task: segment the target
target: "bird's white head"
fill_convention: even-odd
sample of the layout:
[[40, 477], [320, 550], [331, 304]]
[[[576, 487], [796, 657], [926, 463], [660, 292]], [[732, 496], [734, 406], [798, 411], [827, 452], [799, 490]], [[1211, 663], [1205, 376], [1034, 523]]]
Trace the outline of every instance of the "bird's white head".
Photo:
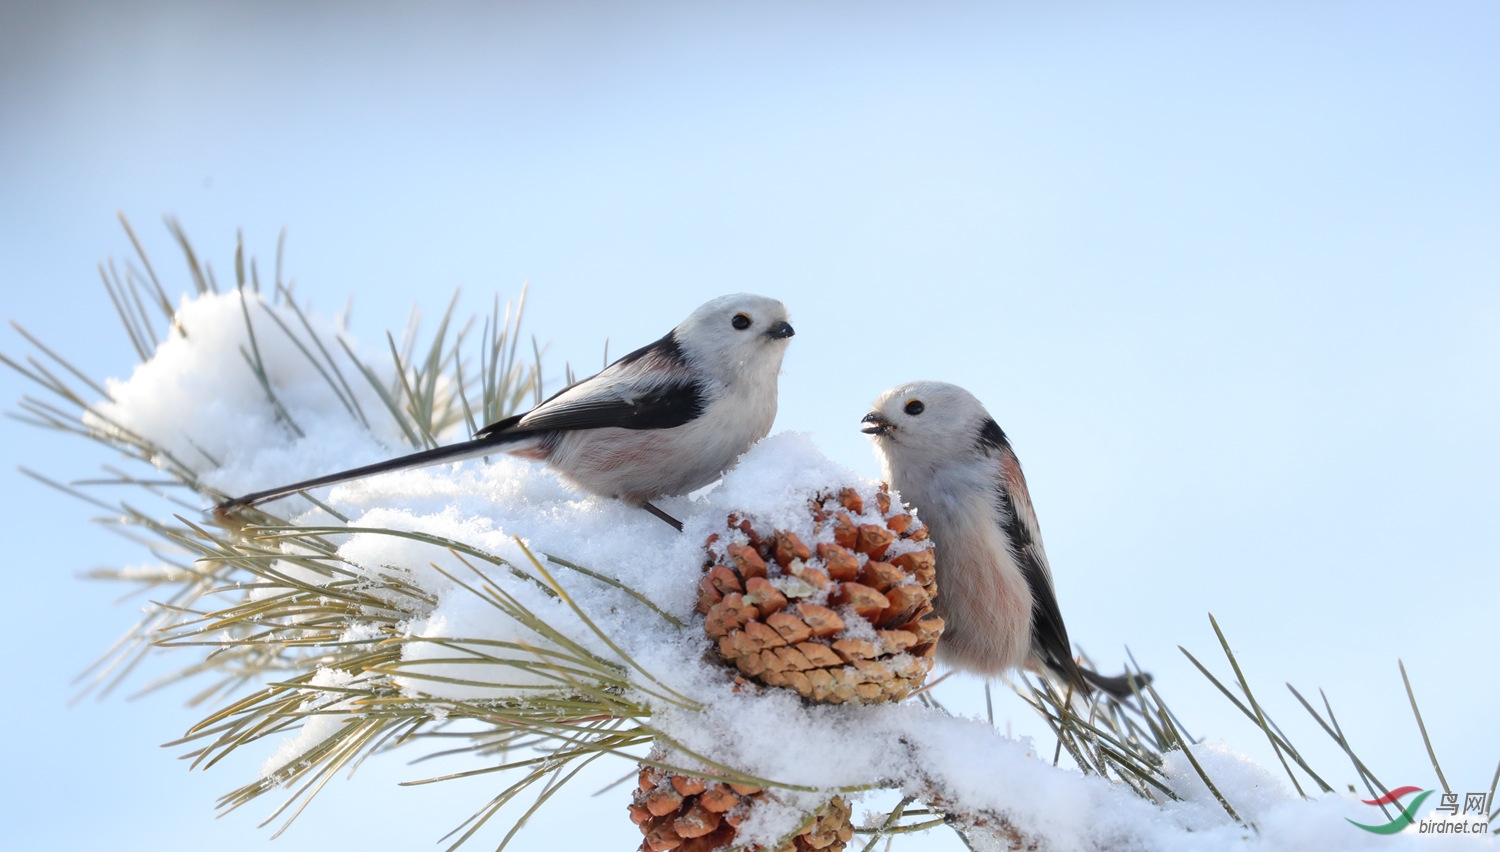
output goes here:
[[969, 392], [953, 384], [934, 381], [916, 381], [896, 386], [880, 395], [862, 421], [862, 431], [872, 436], [888, 470], [893, 466], [911, 471], [932, 470], [982, 451], [986, 423], [993, 422], [981, 402]]
[[727, 384], [745, 376], [774, 379], [779, 373], [788, 342], [794, 333], [786, 306], [778, 300], [753, 294], [732, 294], [713, 299], [698, 308], [674, 330], [674, 336], [685, 355]]

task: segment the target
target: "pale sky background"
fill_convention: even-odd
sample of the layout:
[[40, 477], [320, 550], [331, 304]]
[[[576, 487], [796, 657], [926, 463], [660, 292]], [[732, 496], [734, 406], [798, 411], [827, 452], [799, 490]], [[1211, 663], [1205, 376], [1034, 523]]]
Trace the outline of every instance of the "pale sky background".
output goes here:
[[[0, 287], [4, 311], [95, 376], [126, 375], [135, 360], [94, 272], [98, 261], [131, 253], [114, 211], [129, 215], [171, 288], [189, 286], [160, 216], [176, 215], [216, 270], [230, 270], [237, 228], [268, 270], [281, 228], [289, 229], [286, 269], [315, 308], [332, 315], [352, 296], [355, 334], [375, 342], [415, 305], [434, 316], [458, 287], [470, 312], [532, 286], [528, 328], [550, 346], [549, 365], [595, 369], [607, 337], [616, 355], [654, 339], [711, 295], [750, 290], [786, 300], [798, 332], [785, 363], [778, 428], [811, 432], [829, 456], [871, 477], [879, 470], [857, 423], [880, 390], [915, 377], [951, 380], [976, 392], [1010, 435], [1026, 467], [1072, 638], [1112, 670], [1128, 644], [1191, 729], [1275, 765], [1260, 736], [1182, 658], [1179, 643], [1227, 673], [1206, 615], [1220, 618], [1264, 703], [1331, 781], [1356, 777], [1281, 685], [1326, 689], [1346, 731], [1385, 783], [1437, 787], [1396, 670], [1404, 658], [1449, 783], [1460, 792], [1487, 788], [1500, 755], [1495, 667], [1500, 455], [1500, 13], [1492, 3], [806, 4], [110, 4], [11, 2], [0, 5]], [[8, 636], [0, 844], [8, 848], [215, 849], [427, 848], [501, 788], [493, 779], [409, 790], [393, 784], [431, 773], [388, 756], [329, 786], [274, 848], [255, 826], [273, 797], [215, 822], [213, 799], [249, 780], [276, 743], [205, 773], [191, 773], [162, 747], [200, 717], [182, 691], [69, 705], [72, 679], [136, 618], [138, 602], [110, 605], [119, 589], [76, 579], [83, 569], [141, 562], [143, 551], [85, 523], [92, 510], [15, 473], [19, 463], [64, 480], [92, 476], [109, 454], [5, 420], [0, 426]], [[586, 845], [580, 824], [597, 821], [600, 844], [633, 847], [623, 788], [593, 799], [548, 805], [516, 848]], [[1041, 728], [1014, 698], [996, 710], [1020, 734]], [[982, 713], [973, 680], [944, 688], [955, 707]], [[6, 370], [0, 388], [7, 407], [32, 388]], [[0, 352], [24, 353], [23, 340], [6, 329]], [[953, 848], [949, 836], [896, 847]]]

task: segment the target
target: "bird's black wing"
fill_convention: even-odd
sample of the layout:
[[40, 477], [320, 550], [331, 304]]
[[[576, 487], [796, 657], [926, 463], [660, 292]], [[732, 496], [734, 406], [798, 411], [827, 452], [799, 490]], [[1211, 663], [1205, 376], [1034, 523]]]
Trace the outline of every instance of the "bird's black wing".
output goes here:
[[982, 426], [978, 439], [981, 449], [997, 461], [1005, 487], [996, 489], [996, 500], [1003, 519], [1002, 526], [1012, 547], [1014, 558], [1032, 592], [1032, 650], [1044, 664], [1085, 695], [1093, 688], [1101, 689], [1118, 699], [1125, 699], [1150, 684], [1152, 679], [1148, 673], [1130, 673], [1109, 677], [1078, 665], [1072, 656], [1071, 645], [1057, 600], [1034, 512], [1019, 461], [1000, 427], [991, 418]]
[[992, 419], [986, 419], [977, 439], [983, 450], [997, 462], [1004, 487], [997, 488], [995, 498], [999, 508], [1002, 526], [1011, 547], [1013, 557], [1032, 593], [1032, 651], [1042, 662], [1082, 692], [1089, 692], [1089, 683], [1072, 657], [1071, 645], [1056, 596], [1040, 537], [1039, 529], [1019, 461], [1002, 430]]
[[619, 394], [592, 394], [588, 397], [553, 406], [545, 411], [538, 410], [527, 415], [508, 418], [485, 427], [475, 437], [488, 437], [506, 433], [525, 432], [582, 430], [612, 427], [636, 430], [664, 429], [683, 425], [702, 415], [704, 400], [699, 384], [688, 381], [667, 384], [646, 390]]
[[662, 338], [624, 356], [597, 375], [564, 389], [525, 414], [505, 419], [485, 427], [475, 434], [477, 439], [508, 433], [579, 430], [612, 427], [636, 430], [666, 429], [684, 425], [702, 414], [707, 404], [705, 389], [688, 364], [673, 332]]
[[1072, 656], [1071, 645], [1050, 578], [1044, 562], [1038, 558], [1036, 545], [1016, 537], [1023, 525], [1016, 522], [1013, 516], [1006, 524], [1007, 532], [1012, 538], [1015, 559], [1032, 592], [1032, 651], [1042, 662], [1069, 682], [1077, 689], [1087, 693], [1088, 683]]

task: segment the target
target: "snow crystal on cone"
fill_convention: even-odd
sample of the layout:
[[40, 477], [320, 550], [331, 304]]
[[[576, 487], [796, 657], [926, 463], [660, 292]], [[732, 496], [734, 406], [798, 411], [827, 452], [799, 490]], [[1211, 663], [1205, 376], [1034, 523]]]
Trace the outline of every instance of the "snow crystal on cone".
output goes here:
[[[640, 852], [709, 852], [734, 846], [738, 827], [766, 794], [757, 786], [724, 782], [667, 772], [653, 767], [642, 767], [639, 774], [639, 785], [629, 809], [632, 821], [639, 826], [644, 836]], [[841, 852], [852, 836], [851, 808], [842, 798], [834, 797], [818, 812], [804, 829], [781, 845], [775, 852]], [[765, 846], [746, 846], [746, 852], [766, 852]]]
[[932, 546], [924, 526], [892, 500], [883, 487], [867, 494], [845, 487], [836, 497], [820, 493], [810, 498], [805, 520], [792, 529], [771, 529], [753, 517], [729, 516], [727, 531], [709, 536], [704, 578], [700, 581], [698, 611], [705, 615], [705, 630], [723, 658], [751, 680], [768, 686], [792, 688], [808, 699], [826, 703], [899, 701], [920, 688], [930, 670], [943, 621], [930, 613], [937, 593]]

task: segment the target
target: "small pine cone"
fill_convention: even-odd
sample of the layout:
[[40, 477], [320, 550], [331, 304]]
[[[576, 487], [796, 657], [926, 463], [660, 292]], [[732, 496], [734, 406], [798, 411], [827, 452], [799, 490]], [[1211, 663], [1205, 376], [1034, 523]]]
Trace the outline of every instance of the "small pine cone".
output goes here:
[[[735, 846], [737, 828], [766, 795], [759, 787], [728, 783], [667, 772], [653, 767], [642, 767], [639, 774], [639, 784], [629, 808], [632, 821], [638, 825], [644, 836], [639, 852], [710, 852]], [[776, 852], [841, 852], [852, 836], [851, 808], [842, 798], [833, 797], [802, 831], [785, 842]], [[769, 852], [764, 847], [756, 845], [745, 848], [747, 852]]]
[[726, 531], [708, 537], [705, 573], [699, 585], [698, 612], [705, 614], [705, 630], [723, 658], [750, 679], [764, 685], [791, 688], [810, 700], [827, 703], [900, 701], [920, 688], [931, 668], [943, 621], [931, 613], [937, 592], [933, 553], [925, 526], [893, 501], [883, 487], [867, 495], [846, 487], [835, 496], [822, 494], [811, 497], [807, 517], [782, 530], [748, 517], [730, 516]]

